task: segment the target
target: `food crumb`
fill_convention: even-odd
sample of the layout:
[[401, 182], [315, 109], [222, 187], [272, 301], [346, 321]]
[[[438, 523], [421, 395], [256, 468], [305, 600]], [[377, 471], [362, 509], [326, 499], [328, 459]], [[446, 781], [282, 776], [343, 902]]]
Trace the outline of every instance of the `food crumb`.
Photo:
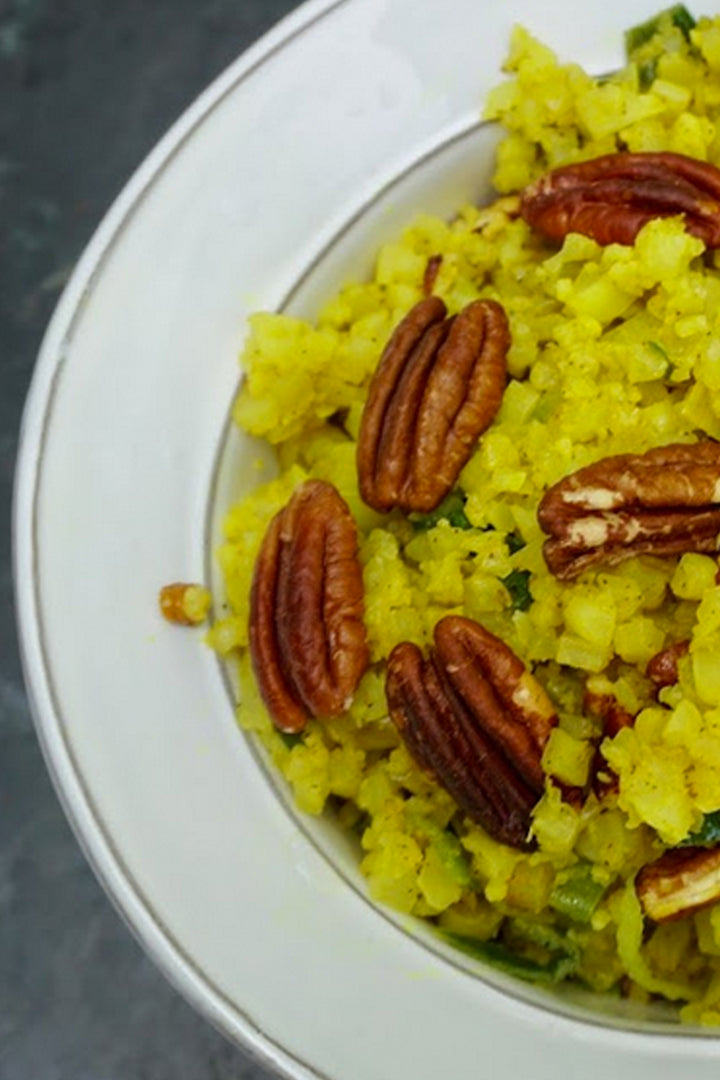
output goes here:
[[159, 602], [160, 610], [165, 619], [177, 625], [194, 626], [202, 624], [207, 618], [211, 604], [211, 594], [203, 585], [177, 582], [163, 586], [159, 593]]

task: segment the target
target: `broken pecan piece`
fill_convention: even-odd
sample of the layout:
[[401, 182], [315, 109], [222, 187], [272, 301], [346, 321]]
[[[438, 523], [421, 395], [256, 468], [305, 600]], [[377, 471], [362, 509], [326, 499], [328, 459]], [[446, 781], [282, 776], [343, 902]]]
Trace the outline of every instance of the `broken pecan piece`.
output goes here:
[[276, 727], [285, 732], [300, 732], [309, 717], [336, 716], [345, 710], [369, 661], [363, 617], [364, 610], [362, 572], [357, 553], [357, 532], [347, 504], [331, 484], [314, 480], [304, 483], [269, 524], [255, 568], [251, 596], [249, 631], [251, 657], [260, 692]]
[[[615, 737], [621, 729], [634, 726], [635, 718], [612, 694], [602, 694], [587, 690], [583, 699], [583, 707], [586, 712], [602, 721], [603, 726], [601, 739]], [[608, 764], [602, 752], [601, 740], [595, 748], [591, 764], [590, 772], [592, 788], [598, 798], [603, 798], [618, 791], [619, 785], [618, 777]]]
[[158, 600], [161, 613], [169, 622], [184, 626], [198, 626], [206, 620], [211, 606], [211, 594], [204, 586], [193, 583], [175, 582], [162, 587], [159, 593]]
[[414, 760], [454, 797], [459, 807], [498, 841], [517, 847], [527, 846], [531, 811], [543, 791], [544, 777], [541, 765], [542, 750], [557, 719], [553, 706], [543, 689], [508, 646], [473, 620], [459, 616], [446, 616], [434, 627], [434, 647], [426, 659], [416, 645], [404, 641], [389, 656], [386, 691], [390, 714]]
[[653, 219], [679, 215], [684, 215], [686, 228], [709, 248], [720, 247], [720, 170], [708, 163], [675, 153], [616, 153], [556, 169], [527, 187], [522, 194], [521, 213], [526, 222], [551, 239], [560, 240], [573, 231], [588, 236], [602, 245], [617, 243], [631, 245], [642, 227]]
[[672, 644], [663, 649], [649, 660], [646, 667], [646, 674], [659, 690], [665, 687], [675, 685], [678, 680], [678, 661], [688, 653], [690, 644], [689, 640], [683, 640]]
[[443, 256], [440, 254], [436, 254], [429, 257], [427, 261], [423, 277], [423, 294], [428, 297], [433, 293], [437, 277], [443, 262]]
[[481, 433], [489, 426], [499, 408], [506, 381], [506, 355], [511, 339], [504, 309], [492, 300], [476, 300], [453, 318], [447, 318], [443, 300], [432, 295], [416, 305], [394, 330], [372, 379], [358, 437], [357, 463], [360, 492], [365, 503], [382, 513], [393, 508], [424, 513], [432, 511], [450, 491]]
[[548, 490], [539, 504], [538, 519], [542, 529], [551, 537], [545, 543], [543, 551], [548, 568], [560, 580], [570, 580], [595, 563], [615, 564], [637, 554], [674, 555], [686, 552], [717, 553], [720, 530], [720, 444], [710, 441], [693, 444], [676, 444], [654, 449], [642, 454], [626, 454], [609, 457], [569, 475]]
[[667, 851], [656, 861], [643, 867], [639, 872], [635, 881], [636, 890], [643, 910], [647, 916], [656, 922], [663, 923], [679, 919], [712, 904], [720, 900], [720, 848], [686, 847]]

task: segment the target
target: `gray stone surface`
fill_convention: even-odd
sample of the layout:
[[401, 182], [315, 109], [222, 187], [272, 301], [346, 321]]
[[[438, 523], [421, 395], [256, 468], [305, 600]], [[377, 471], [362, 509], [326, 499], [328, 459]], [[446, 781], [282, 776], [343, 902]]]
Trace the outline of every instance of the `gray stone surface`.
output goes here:
[[147, 960], [98, 886], [63, 816], [40, 755], [24, 695], [15, 638], [10, 561], [10, 496], [21, 409], [43, 329], [72, 266], [113, 197], [167, 127], [225, 65], [297, 4], [297, 0], [0, 0], [0, 480], [2, 487], [0, 661], [0, 1080], [206, 1080], [219, 1077], [258, 1080], [270, 1075], [193, 1013]]

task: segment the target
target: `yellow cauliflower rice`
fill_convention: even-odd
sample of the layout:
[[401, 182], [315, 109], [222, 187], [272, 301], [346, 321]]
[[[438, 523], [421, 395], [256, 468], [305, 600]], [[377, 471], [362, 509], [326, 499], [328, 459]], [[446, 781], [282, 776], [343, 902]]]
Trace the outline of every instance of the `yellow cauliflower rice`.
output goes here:
[[[312, 325], [282, 314], [254, 314], [242, 360], [246, 376], [233, 413], [241, 428], [274, 444], [279, 472], [228, 513], [219, 557], [226, 582], [228, 613], [210, 631], [212, 645], [238, 665], [241, 690], [239, 723], [259, 736], [307, 814], [332, 810], [341, 826], [357, 835], [360, 865], [374, 900], [431, 921], [451, 942], [516, 974], [547, 984], [568, 978], [599, 991], [678, 1003], [683, 1021], [720, 1023], [720, 904], [659, 926], [644, 917], [634, 885], [638, 870], [679, 844], [720, 842], [720, 588], [716, 556], [689, 552], [678, 557], [639, 556], [612, 567], [597, 565], [572, 581], [560, 582], [546, 568], [536, 510], [545, 490], [566, 475], [608, 456], [720, 436], [720, 261], [675, 217], [652, 220], [631, 245], [606, 245], [571, 232], [561, 244], [545, 240], [514, 213], [514, 201], [501, 199], [490, 207], [463, 206], [451, 223], [422, 215], [379, 252], [372, 281], [343, 285]], [[672, 151], [720, 165], [720, 18], [695, 21], [679, 6], [629, 33], [627, 66], [610, 77], [596, 78], [557, 57], [520, 27], [513, 32], [504, 81], [489, 96], [485, 115], [506, 130], [497, 153], [495, 185], [500, 196], [513, 195], [553, 167], [618, 151]], [[471, 617], [509, 645], [545, 687], [559, 714], [542, 759], [547, 784], [532, 816], [533, 847], [521, 851], [497, 842], [460, 812], [450, 796], [414, 764], [388, 714], [384, 685], [386, 658], [403, 640], [428, 648], [436, 622], [449, 613]], [[453, 314], [478, 297], [501, 302], [512, 329], [507, 384], [498, 416], [480, 439], [451, 496], [432, 515], [379, 514], [361, 502], [357, 487], [356, 440], [370, 378], [392, 329], [425, 294], [429, 259], [438, 270], [432, 287]], [[358, 527], [371, 663], [345, 715], [309, 722], [302, 735], [284, 736], [274, 727], [259, 696], [247, 651], [249, 599], [254, 562], [269, 521], [309, 476], [331, 482], [346, 500]], [[658, 691], [645, 672], [649, 659], [675, 642], [689, 642], [674, 683]], [[611, 699], [633, 722], [603, 739], [602, 721], [587, 701]]]

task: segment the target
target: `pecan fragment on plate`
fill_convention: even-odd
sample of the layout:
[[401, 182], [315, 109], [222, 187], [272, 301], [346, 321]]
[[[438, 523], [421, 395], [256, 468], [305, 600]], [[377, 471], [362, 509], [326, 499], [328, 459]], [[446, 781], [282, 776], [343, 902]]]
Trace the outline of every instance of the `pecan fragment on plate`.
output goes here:
[[560, 580], [569, 580], [596, 563], [615, 564], [637, 554], [676, 555], [686, 552], [717, 553], [720, 530], [720, 444], [710, 441], [693, 444], [676, 444], [654, 449], [639, 455], [627, 454], [609, 457], [569, 475], [548, 490], [539, 504], [538, 519], [542, 529], [550, 538], [545, 543], [543, 551], [548, 568]]
[[287, 505], [273, 519], [265, 535], [255, 569], [251, 595], [249, 631], [251, 657], [260, 692], [276, 727], [285, 732], [299, 732], [310, 717], [336, 716], [346, 709], [369, 660], [363, 619], [364, 609], [362, 573], [357, 553], [357, 532], [347, 505], [333, 486], [322, 481], [308, 481], [296, 491]]
[[175, 582], [162, 587], [159, 593], [158, 600], [161, 613], [166, 620], [177, 625], [188, 626], [198, 626], [206, 620], [211, 606], [211, 594], [203, 585], [193, 583]]
[[492, 300], [476, 300], [453, 318], [447, 318], [443, 300], [432, 295], [416, 305], [394, 330], [372, 379], [358, 437], [357, 463], [360, 492], [365, 503], [382, 513], [393, 508], [424, 513], [432, 511], [450, 491], [480, 435], [492, 421], [500, 405], [506, 381], [506, 356], [511, 339], [504, 309]]
[[656, 861], [643, 867], [635, 879], [636, 890], [643, 910], [648, 917], [659, 923], [673, 921], [695, 912], [720, 900], [720, 848], [686, 847], [667, 851]]
[[616, 153], [556, 169], [528, 186], [522, 194], [521, 213], [527, 223], [551, 239], [560, 240], [573, 231], [588, 236], [602, 245], [617, 243], [631, 245], [642, 227], [652, 219], [683, 215], [687, 231], [701, 239], [708, 249], [720, 246], [720, 170], [709, 163], [675, 153]]
[[454, 797], [459, 807], [497, 840], [518, 847], [526, 847], [532, 809], [543, 791], [544, 779], [540, 758], [556, 718], [554, 707], [543, 689], [509, 647], [473, 620], [459, 616], [446, 616], [434, 627], [434, 647], [426, 659], [416, 645], [404, 641], [389, 656], [386, 689], [390, 714], [414, 760]]

